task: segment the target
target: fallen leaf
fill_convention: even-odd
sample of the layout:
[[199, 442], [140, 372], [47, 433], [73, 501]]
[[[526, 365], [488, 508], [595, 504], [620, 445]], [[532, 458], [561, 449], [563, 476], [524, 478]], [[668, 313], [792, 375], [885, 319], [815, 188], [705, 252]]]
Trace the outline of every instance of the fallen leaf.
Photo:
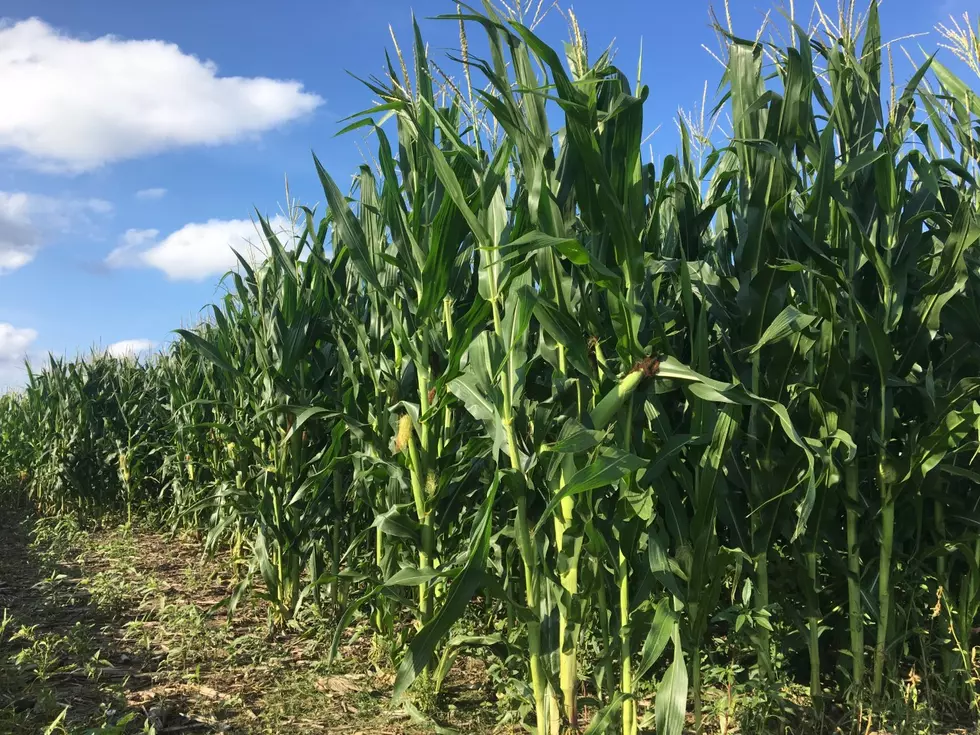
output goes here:
[[351, 681], [350, 678], [342, 676], [330, 676], [317, 679], [315, 687], [319, 692], [334, 692], [340, 694], [348, 694], [355, 693], [360, 691], [360, 687]]

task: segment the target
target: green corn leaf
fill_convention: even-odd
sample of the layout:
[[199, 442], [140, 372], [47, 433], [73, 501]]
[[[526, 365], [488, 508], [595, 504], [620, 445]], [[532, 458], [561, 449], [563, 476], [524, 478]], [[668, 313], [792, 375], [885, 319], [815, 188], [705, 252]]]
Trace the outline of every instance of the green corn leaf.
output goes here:
[[673, 601], [668, 598], [664, 598], [657, 604], [654, 618], [650, 626], [642, 648], [640, 660], [637, 666], [635, 675], [638, 680], [642, 680], [660, 658], [668, 643], [677, 633], [677, 619], [672, 607]]
[[183, 329], [179, 329], [174, 331], [190, 344], [193, 349], [220, 369], [230, 374], [236, 374], [237, 372], [225, 359], [218, 348], [210, 342], [192, 331]]
[[616, 722], [617, 717], [623, 706], [624, 702], [632, 699], [632, 696], [618, 690], [606, 706], [599, 710], [590, 722], [583, 735], [603, 735], [609, 732]]
[[385, 587], [400, 586], [417, 586], [431, 581], [431, 580], [449, 575], [450, 571], [438, 571], [431, 569], [421, 569], [413, 567], [404, 567], [383, 582]]
[[497, 474], [480, 509], [479, 516], [475, 519], [468, 558], [462, 571], [450, 587], [446, 601], [432, 619], [419, 632], [412, 641], [397, 671], [393, 694], [395, 701], [401, 698], [421, 671], [427, 666], [432, 657], [436, 645], [447, 635], [454, 624], [464, 613], [471, 599], [481, 585], [490, 545], [493, 502], [500, 479]]
[[538, 533], [545, 527], [546, 521], [564, 498], [573, 496], [591, 490], [614, 484], [630, 473], [643, 468], [648, 463], [638, 457], [622, 450], [610, 447], [601, 451], [599, 455], [585, 468], [577, 472], [568, 480], [563, 488], [551, 498], [542, 515], [542, 520], [535, 529], [534, 534]]
[[758, 352], [765, 345], [783, 340], [790, 336], [806, 329], [817, 320], [815, 316], [801, 312], [795, 307], [791, 305], [787, 305], [766, 329], [759, 341], [751, 348], [750, 353]]
[[655, 706], [655, 719], [656, 733], [664, 735], [681, 735], [685, 721], [688, 686], [688, 676], [683, 653], [680, 643], [679, 636], [675, 634], [674, 639], [674, 659], [658, 685]]

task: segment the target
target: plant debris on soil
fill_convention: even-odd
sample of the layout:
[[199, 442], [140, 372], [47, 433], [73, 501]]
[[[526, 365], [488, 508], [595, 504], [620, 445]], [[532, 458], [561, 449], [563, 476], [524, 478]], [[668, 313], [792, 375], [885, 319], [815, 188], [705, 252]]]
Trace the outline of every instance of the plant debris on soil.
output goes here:
[[5, 539], [0, 568], [0, 733], [307, 733], [402, 735], [447, 728], [463, 733], [508, 732], [493, 727], [499, 716], [494, 702], [489, 702], [482, 661], [459, 656], [435, 720], [390, 703], [394, 671], [369, 663], [370, 636], [352, 636], [331, 666], [326, 663], [333, 630], [325, 626], [270, 633], [262, 601], [245, 598], [230, 620], [224, 605], [235, 581], [233, 560], [206, 558], [201, 541], [189, 536], [171, 537], [145, 528], [121, 526], [82, 532], [69, 521], [39, 521], [9, 512], [0, 521], [0, 538]]
[[[206, 556], [201, 540], [189, 534], [174, 537], [148, 527], [109, 524], [90, 530], [81, 529], [74, 517], [40, 519], [10, 511], [0, 521], [3, 552], [0, 556], [0, 735], [73, 733], [80, 735], [140, 733], [334, 733], [346, 735], [409, 735], [434, 732], [472, 735], [521, 732], [517, 717], [505, 718], [483, 659], [458, 655], [436, 706], [425, 716], [414, 705], [395, 706], [391, 700], [394, 670], [377, 652], [366, 624], [348, 631], [333, 663], [327, 663], [334, 628], [322, 620], [283, 631], [270, 630], [265, 604], [258, 595], [246, 596], [230, 617], [226, 605], [242, 567], [230, 555]], [[708, 724], [705, 732], [733, 734], [745, 732], [726, 720]], [[824, 732], [841, 733], [828, 719]], [[890, 735], [870, 728], [864, 735]], [[949, 729], [949, 734], [966, 734], [968, 729]]]

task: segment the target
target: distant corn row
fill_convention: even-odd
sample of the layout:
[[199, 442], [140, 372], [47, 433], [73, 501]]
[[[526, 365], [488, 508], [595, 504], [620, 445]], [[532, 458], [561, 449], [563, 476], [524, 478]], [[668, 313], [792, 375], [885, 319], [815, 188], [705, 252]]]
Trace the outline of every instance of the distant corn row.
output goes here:
[[[250, 579], [268, 602], [275, 626], [310, 615], [337, 616], [336, 648], [357, 621], [397, 646], [399, 696], [421, 675], [439, 688], [461, 646], [493, 649], [523, 680], [528, 724], [544, 735], [589, 723], [590, 731], [679, 733], [688, 711], [702, 728], [702, 671], [727, 665], [739, 681], [799, 681], [818, 710], [829, 699], [856, 709], [900, 695], [904, 680], [916, 675], [945, 707], [977, 706], [975, 628], [980, 602], [980, 304], [978, 172], [980, 97], [931, 56], [902, 87], [888, 83], [875, 4], [861, 22], [824, 23], [818, 35], [793, 27], [788, 46], [728, 38], [720, 110], [733, 128], [722, 141], [682, 122], [680, 152], [655, 167], [641, 152], [647, 86], [631, 84], [606, 53], [590, 61], [579, 33], [560, 56], [524, 25], [489, 8], [459, 15], [466, 83], [438, 86], [417, 26], [413, 56], [367, 84], [380, 102], [349, 126], [374, 135], [374, 166], [362, 166], [348, 197], [317, 161], [327, 211], [297, 210], [294, 238], [280, 238], [262, 221], [271, 256], [258, 267], [242, 260], [213, 316], [146, 364], [100, 356], [32, 371], [26, 392], [0, 398], [0, 477], [9, 493], [25, 495], [47, 513], [117, 509], [203, 530], [211, 548], [230, 547], [251, 560]], [[485, 621], [483, 635], [463, 635], [466, 611]], [[650, 712], [637, 702], [652, 689], [657, 693]]]

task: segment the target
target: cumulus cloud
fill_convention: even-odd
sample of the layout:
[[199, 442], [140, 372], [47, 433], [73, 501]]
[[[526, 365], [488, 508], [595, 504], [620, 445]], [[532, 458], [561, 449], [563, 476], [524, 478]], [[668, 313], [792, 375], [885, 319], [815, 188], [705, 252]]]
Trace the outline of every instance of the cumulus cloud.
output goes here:
[[27, 355], [31, 345], [37, 339], [37, 331], [27, 328], [18, 328], [9, 323], [0, 322], [0, 368], [9, 369], [23, 361]]
[[4, 113], [0, 117], [0, 148], [18, 152], [40, 167], [81, 172], [111, 162], [184, 146], [229, 143], [267, 131], [313, 111], [324, 101], [297, 81], [219, 76], [216, 65], [183, 52], [177, 45], [157, 40], [128, 40], [107, 36], [87, 41], [63, 34], [37, 18], [0, 27], [0, 97], [4, 102]]
[[0, 275], [15, 270], [27, 264], [33, 259], [40, 242], [40, 236], [31, 220], [29, 195], [21, 192], [14, 193], [0, 192]]
[[159, 229], [128, 229], [120, 238], [119, 246], [110, 253], [105, 260], [106, 265], [114, 268], [133, 267], [138, 267], [145, 264], [143, 260], [144, 251], [154, 242], [159, 234]]
[[74, 199], [53, 197], [22, 192], [0, 192], [0, 275], [11, 272], [31, 262], [47, 237], [55, 233], [64, 233], [80, 226], [84, 228], [91, 225], [91, 215], [108, 215], [113, 208], [110, 202], [99, 199]]
[[132, 357], [137, 356], [149, 351], [155, 347], [155, 343], [147, 339], [130, 339], [118, 341], [112, 344], [105, 351], [112, 356], [118, 358]]
[[163, 198], [167, 193], [167, 189], [160, 187], [142, 189], [136, 192], [136, 198], [142, 200], [155, 200]]
[[[234, 250], [250, 262], [262, 261], [268, 252], [264, 238], [260, 236], [255, 222], [248, 220], [226, 220], [212, 219], [202, 223], [190, 223], [160, 240], [158, 230], [150, 229], [141, 230], [131, 229], [122, 236], [120, 246], [110, 253], [105, 262], [111, 267], [148, 267], [160, 270], [173, 280], [200, 280], [225, 273], [238, 263]], [[276, 216], [269, 223], [274, 232], [284, 234], [284, 240], [288, 240], [289, 224], [284, 218]]]
[[24, 362], [27, 357], [31, 347], [37, 337], [37, 333], [34, 329], [16, 327], [9, 323], [0, 322], [0, 392], [19, 388], [24, 385], [27, 375]]

